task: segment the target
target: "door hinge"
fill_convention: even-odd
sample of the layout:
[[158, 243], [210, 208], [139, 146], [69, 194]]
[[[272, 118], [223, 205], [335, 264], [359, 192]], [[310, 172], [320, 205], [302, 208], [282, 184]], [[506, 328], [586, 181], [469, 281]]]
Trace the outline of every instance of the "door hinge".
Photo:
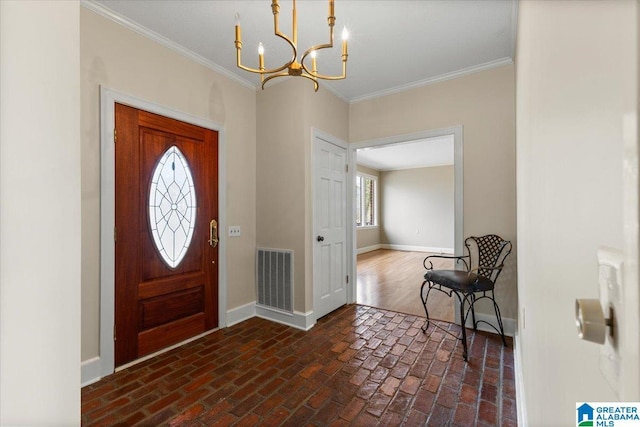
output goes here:
[[113, 339], [115, 342], [117, 338], [116, 337], [116, 324], [114, 324], [113, 333]]
[[346, 283], [349, 284], [349, 277], [347, 274], [346, 279]]
[[349, 168], [348, 164], [347, 163], [345, 166], [345, 170], [348, 174]]
[[114, 227], [114, 242], [118, 241], [117, 240], [117, 229], [118, 228]]
[[117, 129], [114, 128], [114, 143], [116, 143], [117, 139]]

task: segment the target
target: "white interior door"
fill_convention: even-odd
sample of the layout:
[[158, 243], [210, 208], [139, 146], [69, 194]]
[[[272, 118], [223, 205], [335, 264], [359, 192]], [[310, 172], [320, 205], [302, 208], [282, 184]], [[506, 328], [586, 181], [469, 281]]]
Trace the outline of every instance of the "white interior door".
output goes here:
[[347, 205], [346, 201], [347, 157], [346, 149], [328, 142], [317, 135], [314, 139], [313, 165], [314, 175], [313, 197], [314, 207], [314, 230], [313, 243], [314, 312], [317, 319], [333, 311], [347, 303]]

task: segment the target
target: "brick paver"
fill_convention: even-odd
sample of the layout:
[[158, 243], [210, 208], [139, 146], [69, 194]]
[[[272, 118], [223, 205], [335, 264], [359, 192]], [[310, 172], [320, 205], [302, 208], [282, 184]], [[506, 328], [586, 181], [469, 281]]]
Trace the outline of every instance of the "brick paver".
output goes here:
[[[510, 338], [508, 347], [503, 347], [498, 336], [468, 331], [470, 362], [463, 362], [461, 343], [450, 336], [429, 329], [425, 335], [420, 331], [424, 318], [363, 306], [346, 306], [323, 318], [310, 331], [305, 332], [256, 317], [222, 330], [112, 375], [82, 389], [82, 424], [86, 426], [99, 425], [161, 425], [312, 426], [379, 425], [432, 426], [517, 425], [513, 355]], [[455, 333], [460, 330], [458, 326], [442, 323]]]

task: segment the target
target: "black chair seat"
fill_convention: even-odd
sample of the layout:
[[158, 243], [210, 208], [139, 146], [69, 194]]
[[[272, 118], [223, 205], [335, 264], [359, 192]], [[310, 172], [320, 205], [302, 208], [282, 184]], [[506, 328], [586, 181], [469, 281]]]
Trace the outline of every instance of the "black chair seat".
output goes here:
[[465, 293], [488, 291], [493, 289], [494, 285], [492, 281], [482, 276], [477, 275], [477, 274], [459, 270], [428, 270], [424, 276], [425, 280], [427, 280], [442, 286]]

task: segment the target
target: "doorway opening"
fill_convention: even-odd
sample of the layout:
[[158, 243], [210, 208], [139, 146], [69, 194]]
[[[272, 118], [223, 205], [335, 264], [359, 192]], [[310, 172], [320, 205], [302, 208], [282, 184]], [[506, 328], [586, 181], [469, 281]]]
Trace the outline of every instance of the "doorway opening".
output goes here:
[[[356, 217], [353, 239], [356, 284], [353, 298], [357, 303], [424, 317], [425, 313], [419, 295], [424, 274], [423, 259], [430, 254], [461, 255], [462, 249], [462, 126], [354, 144], [354, 165], [356, 184], [354, 193]], [[452, 299], [443, 294], [438, 300], [430, 300], [430, 313], [435, 319], [453, 322], [457, 317], [457, 307]], [[454, 268], [452, 260], [437, 260], [434, 264], [436, 268]]]

